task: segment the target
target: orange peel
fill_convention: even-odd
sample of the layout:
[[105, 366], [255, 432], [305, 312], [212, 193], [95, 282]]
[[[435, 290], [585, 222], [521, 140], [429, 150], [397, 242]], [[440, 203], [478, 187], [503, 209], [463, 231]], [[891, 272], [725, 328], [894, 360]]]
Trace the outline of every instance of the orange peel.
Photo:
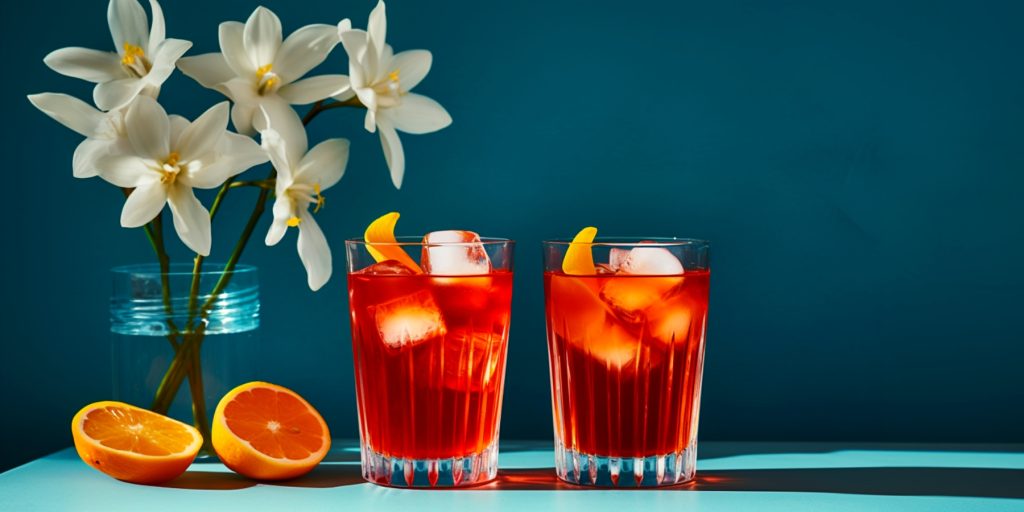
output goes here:
[[592, 249], [592, 244], [598, 230], [594, 227], [585, 227], [576, 234], [565, 253], [562, 264], [562, 269], [565, 274], [570, 275], [591, 275], [596, 274], [596, 269], [593, 258]]
[[395, 260], [410, 268], [417, 273], [423, 273], [421, 268], [397, 242], [394, 233], [395, 227], [400, 216], [399, 212], [390, 212], [374, 220], [367, 228], [364, 234], [364, 240], [368, 251], [378, 263], [389, 260]]

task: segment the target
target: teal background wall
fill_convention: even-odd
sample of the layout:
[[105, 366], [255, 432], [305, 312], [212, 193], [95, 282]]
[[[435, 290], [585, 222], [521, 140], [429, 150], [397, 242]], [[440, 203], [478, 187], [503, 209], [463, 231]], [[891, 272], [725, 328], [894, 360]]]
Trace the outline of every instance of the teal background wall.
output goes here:
[[[335, 110], [313, 122], [311, 140], [344, 135], [354, 142], [349, 169], [318, 218], [333, 246], [337, 269], [343, 267], [343, 242], [384, 211], [401, 210], [401, 234], [460, 227], [519, 241], [503, 437], [550, 438], [551, 431], [538, 243], [592, 223], [608, 234], [692, 236], [713, 241], [713, 280], [701, 432], [703, 439], [933, 441], [1024, 441], [1024, 338], [1021, 334], [1024, 232], [1024, 62], [1021, 2], [762, 1], [750, 2], [419, 2], [395, 0], [388, 5], [389, 41], [396, 49], [429, 48], [435, 55], [434, 69], [418, 89], [445, 105], [456, 121], [448, 130], [426, 136], [403, 136], [409, 168], [402, 191], [392, 189], [376, 136], [363, 132], [360, 112]], [[25, 94], [58, 90], [89, 98], [89, 85], [49, 72], [41, 58], [59, 46], [111, 47], [102, 0], [25, 2], [3, 8], [2, 152], [3, 160], [0, 398], [5, 405], [0, 470], [71, 443], [67, 424], [79, 406], [109, 397], [108, 268], [152, 258], [142, 233], [119, 228], [120, 192], [100, 181], [71, 178], [71, 154], [80, 138], [31, 108]], [[291, 237], [274, 249], [261, 246], [266, 221], [243, 259], [261, 268], [266, 378], [299, 390], [321, 410], [338, 438], [357, 435], [344, 279], [340, 272], [318, 294], [309, 292]], [[193, 54], [215, 51], [218, 22], [245, 19], [257, 3], [167, 0], [168, 35], [194, 41]], [[364, 27], [372, 0], [265, 1], [291, 32], [304, 24], [350, 18]], [[160, 99], [170, 111], [193, 117], [222, 98], [176, 73]], [[224, 259], [254, 196], [247, 191], [232, 196], [215, 225], [214, 259]], [[320, 72], [347, 72], [344, 54], [339, 48]], [[187, 262], [188, 254], [174, 241], [174, 258]]]

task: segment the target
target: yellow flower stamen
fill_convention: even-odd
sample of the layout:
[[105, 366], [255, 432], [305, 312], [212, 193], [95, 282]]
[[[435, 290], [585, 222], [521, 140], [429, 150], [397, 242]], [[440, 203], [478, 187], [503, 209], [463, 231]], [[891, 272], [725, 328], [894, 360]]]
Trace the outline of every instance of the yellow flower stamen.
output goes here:
[[397, 69], [389, 73], [389, 78], [391, 82], [398, 83], [399, 81], [399, 70]]
[[319, 183], [315, 183], [314, 186], [314, 192], [316, 201], [316, 205], [313, 211], [314, 214], [318, 212], [323, 206], [325, 202], [325, 198], [321, 193], [321, 189]]
[[166, 183], [173, 183], [181, 170], [179, 166], [180, 156], [177, 152], [171, 152], [165, 160], [160, 169], [161, 175], [161, 182]]
[[287, 220], [287, 226], [292, 227], [297, 227], [301, 224], [301, 219], [298, 217], [293, 216]]
[[132, 44], [126, 41], [123, 46], [124, 50], [124, 54], [121, 60], [122, 64], [126, 66], [130, 66], [135, 64], [137, 58], [141, 58], [145, 57], [145, 51], [140, 47]]
[[273, 64], [267, 64], [258, 68], [256, 73], [258, 93], [262, 95], [268, 91], [272, 91], [280, 82], [280, 78], [272, 71], [273, 67]]

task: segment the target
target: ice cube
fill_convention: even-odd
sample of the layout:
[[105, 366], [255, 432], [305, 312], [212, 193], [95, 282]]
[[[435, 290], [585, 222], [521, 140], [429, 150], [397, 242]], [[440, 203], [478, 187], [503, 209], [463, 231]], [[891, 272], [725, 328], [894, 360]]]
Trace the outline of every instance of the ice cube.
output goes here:
[[640, 341], [638, 337], [610, 317], [606, 317], [600, 329], [590, 333], [582, 343], [578, 343], [584, 352], [604, 363], [608, 368], [621, 368], [633, 362], [639, 353]]
[[624, 320], [628, 322], [638, 322], [643, 320], [642, 315], [643, 311], [659, 302], [684, 280], [683, 276], [661, 277], [633, 276], [618, 275], [620, 276], [608, 279], [600, 293], [600, 297], [607, 302], [614, 312]]
[[470, 231], [448, 230], [428, 233], [423, 240], [424, 245], [421, 259], [424, 271], [430, 274], [451, 276], [474, 275], [482, 275], [490, 273], [491, 267], [489, 258], [479, 236], [475, 233]]
[[685, 343], [688, 339], [688, 335], [691, 328], [691, 323], [694, 318], [691, 306], [688, 302], [681, 302], [677, 300], [669, 300], [662, 302], [648, 310], [647, 315], [648, 323], [652, 337], [667, 344], [676, 343]]
[[374, 315], [376, 324], [381, 340], [390, 347], [396, 349], [415, 344], [436, 337], [445, 335], [446, 329], [440, 309], [428, 289], [421, 291], [380, 304], [374, 307]]
[[630, 254], [630, 250], [619, 248], [611, 248], [609, 255], [609, 262], [608, 267], [613, 271], [619, 271]]
[[639, 275], [678, 275], [684, 273], [684, 269], [678, 258], [667, 249], [662, 247], [634, 247], [623, 257], [620, 252], [617, 256], [614, 249], [610, 258], [619, 265], [611, 264], [620, 273]]
[[600, 360], [609, 367], [620, 368], [634, 360], [639, 348], [639, 339], [615, 318], [607, 303], [600, 298], [596, 280], [557, 275], [551, 277], [549, 288], [549, 322], [554, 333], [587, 354]]
[[373, 264], [354, 273], [358, 274], [381, 275], [412, 275], [416, 273], [407, 266], [396, 260], [386, 260]]
[[[489, 332], [475, 332], [468, 330], [460, 330], [449, 333], [446, 337], [443, 346], [443, 382], [445, 387], [457, 390], [476, 390], [487, 389], [495, 377], [503, 348], [503, 337]], [[433, 363], [440, 366], [439, 359]]]

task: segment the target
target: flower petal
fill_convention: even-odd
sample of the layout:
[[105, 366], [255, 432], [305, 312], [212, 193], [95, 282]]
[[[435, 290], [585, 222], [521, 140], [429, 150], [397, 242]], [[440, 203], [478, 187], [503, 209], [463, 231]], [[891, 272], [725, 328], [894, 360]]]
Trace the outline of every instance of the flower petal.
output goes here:
[[254, 81], [257, 67], [251, 60], [245, 50], [243, 41], [244, 25], [233, 20], [219, 24], [219, 43], [222, 54], [230, 68], [236, 76], [243, 77]]
[[123, 78], [128, 76], [120, 62], [120, 57], [115, 53], [76, 47], [69, 47], [56, 50], [48, 54], [44, 59], [44, 63], [53, 70], [63, 75], [95, 83], [101, 83]]
[[134, 189], [128, 197], [123, 207], [120, 221], [123, 228], [130, 228], [139, 227], [153, 220], [162, 210], [168, 199], [166, 185], [157, 179]]
[[276, 55], [273, 64], [273, 71], [279, 75], [285, 85], [298, 79], [323, 62], [339, 41], [337, 27], [329, 25], [315, 24], [303, 27], [295, 31], [285, 39]]
[[250, 135], [256, 133], [252, 122], [256, 112], [256, 106], [247, 104], [236, 103], [232, 108], [231, 113], [232, 123], [238, 133]]
[[202, 158], [212, 152], [220, 143], [227, 128], [229, 112], [229, 102], [223, 101], [210, 108], [189, 125], [180, 135], [176, 144], [173, 149], [178, 153], [181, 160], [186, 162]]
[[181, 136], [191, 124], [187, 119], [179, 115], [169, 115], [170, 127], [170, 134], [169, 147], [178, 149]]
[[347, 75], [322, 75], [301, 80], [286, 85], [278, 90], [278, 94], [287, 101], [292, 104], [304, 105], [337, 95], [351, 89]]
[[426, 50], [410, 50], [396, 54], [391, 61], [391, 65], [399, 74], [399, 87], [402, 92], [407, 92], [411, 90], [425, 78], [429, 71], [432, 65], [432, 53]]
[[165, 19], [160, 5], [157, 0], [150, 0], [150, 6], [153, 17], [152, 24], [150, 31], [148, 44], [147, 48], [150, 53], [154, 53], [159, 45], [164, 41], [166, 36]]
[[365, 31], [361, 31], [357, 29], [353, 29], [345, 31], [339, 30], [338, 36], [341, 40], [341, 44], [345, 49], [345, 53], [347, 53], [349, 62], [354, 62], [359, 60], [367, 49], [367, 43], [371, 38]]
[[332, 99], [342, 102], [347, 101], [351, 99], [356, 96], [355, 92], [350, 86], [343, 89], [339, 92], [331, 96]]
[[[368, 98], [363, 95], [359, 95], [362, 103], [367, 106], [367, 112], [364, 118], [364, 127], [368, 132], [373, 133], [376, 131], [377, 127], [376, 112], [375, 98], [371, 93]], [[374, 100], [372, 101], [366, 101], [368, 100]]]
[[243, 43], [250, 60], [258, 67], [274, 63], [276, 55], [282, 44], [282, 31], [280, 19], [271, 10], [261, 6], [256, 8], [247, 21], [243, 33]]
[[237, 132], [242, 134], [249, 135], [255, 133], [253, 121], [261, 102], [261, 97], [256, 94], [251, 81], [241, 78], [234, 78], [221, 85], [227, 96], [235, 102], [231, 113], [232, 121]]
[[291, 184], [292, 180], [292, 171], [286, 148], [285, 142], [278, 132], [272, 128], [269, 128], [261, 131], [261, 143], [262, 147], [268, 156], [271, 163], [277, 171], [277, 189], [282, 190]]
[[132, 102], [133, 99], [139, 96], [146, 84], [144, 81], [136, 78], [124, 78], [116, 80], [97, 84], [94, 89], [93, 94], [94, 101], [100, 109], [106, 111], [117, 110]]
[[97, 164], [98, 160], [108, 154], [112, 146], [116, 146], [116, 141], [87, 138], [76, 147], [73, 156], [73, 176], [77, 178], [88, 178], [98, 176]]
[[125, 43], [129, 43], [144, 49], [148, 49], [149, 41], [149, 32], [146, 14], [142, 6], [135, 0], [111, 0], [108, 7], [108, 22], [114, 44], [119, 52], [123, 52]]
[[125, 121], [127, 134], [133, 148], [137, 155], [159, 161], [165, 159], [170, 153], [170, 121], [162, 106], [155, 100], [146, 96], [139, 96], [128, 110]]
[[291, 202], [289, 198], [283, 195], [278, 195], [272, 208], [273, 219], [265, 239], [266, 246], [273, 246], [280, 242], [287, 230], [287, 220], [291, 217], [292, 211]]
[[159, 46], [154, 56], [152, 67], [145, 77], [145, 81], [150, 85], [159, 86], [174, 72], [176, 62], [191, 48], [192, 43], [188, 41], [177, 39], [166, 39]]
[[221, 53], [209, 53], [190, 57], [184, 57], [178, 60], [177, 66], [183, 73], [207, 88], [217, 90], [225, 94], [224, 88], [218, 86], [236, 77], [234, 72]]
[[108, 154], [97, 159], [95, 165], [96, 173], [104, 180], [116, 186], [123, 188], [135, 188], [155, 181], [159, 181], [160, 175], [155, 169], [156, 162], [133, 155], [119, 154]]
[[393, 108], [383, 110], [379, 115], [387, 116], [397, 129], [412, 134], [422, 134], [437, 131], [451, 125], [452, 119], [446, 110], [434, 100], [418, 94], [411, 93], [403, 96], [401, 104]]
[[204, 161], [202, 166], [195, 172], [190, 171], [186, 178], [187, 183], [194, 188], [206, 189], [218, 187], [230, 178], [239, 174], [254, 166], [267, 162], [268, 156], [256, 142], [251, 138], [228, 132], [224, 132], [221, 142], [217, 149], [216, 157], [208, 162]]
[[253, 125], [259, 132], [271, 127], [277, 132], [283, 140], [289, 163], [299, 162], [308, 149], [308, 140], [304, 125], [298, 115], [284, 99], [276, 96], [266, 96], [260, 104], [262, 111], [254, 114]]
[[300, 214], [299, 232], [297, 245], [299, 256], [307, 272], [307, 281], [311, 290], [316, 291], [329, 281], [332, 271], [332, 261], [330, 249], [323, 233], [312, 216], [307, 210], [302, 210]]
[[352, 24], [350, 19], [346, 18], [342, 20], [337, 24], [337, 31], [340, 40], [341, 34], [347, 31], [352, 30]]
[[405, 161], [403, 147], [396, 131], [390, 120], [385, 117], [379, 117], [377, 123], [385, 158], [390, 171], [391, 178], [396, 189], [400, 189], [403, 180], [405, 167]]
[[177, 183], [168, 190], [168, 201], [173, 217], [175, 229], [183, 243], [199, 255], [208, 256], [212, 242], [211, 223], [208, 211], [198, 200], [190, 188]]
[[57, 93], [43, 93], [28, 96], [29, 101], [38, 109], [53, 119], [75, 132], [87, 137], [96, 135], [98, 126], [105, 121], [107, 115], [87, 103], [69, 95]]
[[326, 140], [314, 147], [303, 157], [293, 178], [295, 182], [310, 184], [319, 184], [320, 190], [326, 190], [338, 182], [344, 174], [349, 156], [349, 140], [340, 138]]
[[384, 2], [380, 0], [370, 14], [369, 17], [367, 32], [369, 36], [369, 43], [377, 53], [374, 57], [379, 61], [386, 44], [386, 8]]

